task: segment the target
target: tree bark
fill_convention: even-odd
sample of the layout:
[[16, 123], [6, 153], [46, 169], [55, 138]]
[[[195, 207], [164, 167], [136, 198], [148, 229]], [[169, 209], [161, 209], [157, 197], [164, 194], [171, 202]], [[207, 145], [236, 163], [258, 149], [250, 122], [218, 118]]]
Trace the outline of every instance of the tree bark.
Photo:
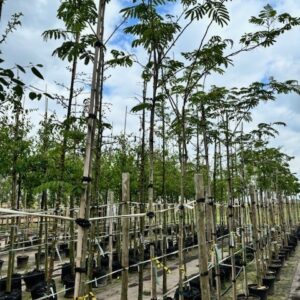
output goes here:
[[[100, 72], [99, 67], [100, 51], [103, 51], [104, 16], [105, 10], [106, 0], [99, 0], [99, 5], [97, 25], [97, 33], [98, 43], [95, 44], [95, 53], [92, 77], [91, 92], [89, 112], [87, 137], [86, 144], [86, 150], [84, 162], [84, 170], [83, 175], [84, 191], [81, 198], [79, 213], [79, 219], [84, 220], [88, 224], [90, 200], [89, 197], [91, 177], [91, 166], [93, 154], [94, 138], [96, 123], [97, 108], [99, 104], [99, 98], [96, 97], [96, 91], [98, 87], [96, 85], [98, 76]], [[78, 236], [76, 256], [75, 283], [74, 297], [84, 296], [86, 292], [85, 282], [86, 274], [85, 265], [88, 230], [88, 226], [78, 225]]]

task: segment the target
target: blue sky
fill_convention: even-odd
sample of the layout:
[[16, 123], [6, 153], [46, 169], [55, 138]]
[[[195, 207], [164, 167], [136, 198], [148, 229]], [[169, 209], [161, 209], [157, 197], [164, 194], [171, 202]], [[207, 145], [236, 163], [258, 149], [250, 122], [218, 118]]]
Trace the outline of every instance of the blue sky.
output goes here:
[[[43, 72], [46, 79], [48, 92], [65, 93], [54, 83], [56, 81], [68, 84], [70, 76], [66, 69], [68, 63], [63, 63], [55, 57], [51, 57], [51, 53], [59, 43], [55, 42], [43, 42], [41, 35], [44, 30], [52, 28], [58, 28], [63, 25], [55, 18], [59, 0], [16, 0], [5, 2], [0, 27], [1, 33], [12, 13], [21, 11], [25, 15], [22, 19], [23, 26], [18, 31], [11, 35], [2, 49], [8, 65], [16, 63], [24, 65], [30, 62], [44, 64]], [[224, 76], [214, 75], [209, 78], [207, 85], [234, 86], [245, 86], [254, 81], [264, 80], [271, 75], [278, 80], [299, 79], [300, 69], [300, 28], [296, 28], [279, 39], [274, 47], [266, 49], [260, 49], [251, 53], [243, 54], [234, 59], [234, 67], [230, 67]], [[292, 166], [292, 170], [300, 175], [300, 100], [298, 95], [285, 95], [279, 97], [276, 102], [268, 104], [261, 104], [253, 113], [253, 125], [249, 125], [248, 129], [258, 123], [280, 121], [287, 123], [287, 127], [280, 129], [280, 136], [271, 143], [276, 146], [281, 146], [286, 153], [295, 157]], [[111, 109], [107, 116], [108, 121], [114, 124], [114, 132], [118, 134], [123, 128], [125, 106], [129, 108], [137, 104], [137, 99], [141, 94], [141, 88], [140, 67], [136, 65], [131, 69], [121, 68], [109, 70], [107, 74], [109, 77], [105, 84], [105, 101], [110, 104]], [[279, 12], [288, 12], [293, 15], [300, 16], [300, 0], [275, 0], [271, 1], [257, 0], [234, 0], [227, 3], [232, 17], [229, 26], [222, 28], [214, 26], [211, 34], [217, 34], [234, 39], [236, 43], [243, 33], [253, 30], [253, 25], [248, 25], [247, 20], [253, 15], [257, 15], [263, 6], [268, 3], [273, 4]], [[180, 40], [170, 54], [179, 57], [180, 52], [195, 48], [203, 31], [205, 23], [199, 23], [192, 26]], [[130, 1], [112, 0], [108, 3], [106, 19], [106, 37], [110, 34], [119, 22], [119, 10]], [[123, 32], [118, 32], [107, 48], [117, 48], [124, 51], [132, 51], [130, 44], [130, 38], [124, 38]], [[38, 109], [32, 115], [37, 125], [42, 116], [44, 107], [43, 103], [32, 103], [28, 101], [27, 106]], [[139, 124], [137, 117], [129, 116], [127, 125], [128, 131], [137, 132]], [[41, 82], [32, 76], [28, 76], [26, 80], [42, 89], [46, 86], [46, 82]], [[138, 48], [133, 51], [142, 62], [147, 58], [143, 49]], [[50, 103], [50, 109], [55, 110], [60, 117], [65, 113], [54, 103]], [[175, 15], [180, 13], [177, 4], [169, 7], [171, 13]], [[85, 67], [81, 65], [80, 70], [90, 74], [91, 66]]]

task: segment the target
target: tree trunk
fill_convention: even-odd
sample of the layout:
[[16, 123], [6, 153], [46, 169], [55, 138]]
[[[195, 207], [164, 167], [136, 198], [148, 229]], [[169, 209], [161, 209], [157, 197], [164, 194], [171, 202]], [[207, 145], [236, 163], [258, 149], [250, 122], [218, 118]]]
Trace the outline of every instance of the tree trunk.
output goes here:
[[[206, 202], [208, 202], [207, 209], [208, 215], [207, 213], [208, 218], [207, 227], [208, 245], [208, 249], [212, 249], [212, 244], [216, 245], [217, 240], [216, 239], [216, 225], [214, 213], [215, 198], [212, 195], [211, 190], [210, 173], [209, 152], [208, 137], [207, 130], [206, 117], [205, 108], [203, 104], [201, 106], [201, 118], [203, 134], [203, 139], [205, 156], [206, 172], [206, 179], [207, 189]], [[220, 292], [221, 292], [220, 271], [219, 264], [216, 262], [215, 267], [216, 294], [217, 299], [219, 300], [221, 295]]]
[[[162, 193], [163, 207], [165, 211], [167, 208], [166, 189], [166, 147], [165, 126], [165, 105], [164, 100], [161, 105], [162, 105], [162, 157]], [[167, 271], [165, 267], [166, 267], [167, 262], [166, 255], [165, 257], [167, 250], [167, 236], [168, 232], [167, 227], [167, 210], [163, 214], [163, 230], [162, 249], [162, 253], [163, 257], [162, 262], [164, 267], [163, 270], [163, 294], [166, 294], [167, 290]]]
[[98, 74], [100, 73], [99, 66], [100, 51], [104, 51], [103, 46], [104, 16], [106, 1], [104, 0], [99, 0], [99, 7], [97, 25], [97, 35], [99, 42], [95, 44], [95, 53], [92, 77], [91, 92], [89, 112], [87, 137], [86, 144], [86, 150], [84, 162], [84, 170], [83, 177], [84, 191], [80, 203], [78, 225], [78, 236], [76, 256], [75, 285], [74, 297], [84, 296], [86, 292], [85, 282], [86, 276], [85, 262], [86, 258], [86, 253], [87, 239], [89, 224], [89, 194], [91, 178], [91, 166], [93, 154], [94, 138], [96, 123], [97, 108], [99, 104], [99, 100], [96, 96], [96, 91], [98, 87], [96, 86]]
[[[144, 213], [145, 211], [145, 154], [145, 109], [143, 109], [141, 123], [141, 127], [142, 135], [141, 142], [140, 165], [140, 173], [139, 186], [140, 194], [139, 192], [140, 208], [140, 213]], [[139, 254], [139, 258], [140, 262], [144, 261], [144, 235], [145, 221], [144, 217], [140, 217], [140, 235]], [[138, 300], [143, 300], [143, 274], [144, 266], [142, 263], [139, 267], [138, 275], [139, 279], [138, 290]], [[147, 88], [147, 84], [144, 80], [143, 95], [143, 104], [146, 100]]]
[[[11, 291], [12, 276], [14, 271], [14, 263], [15, 257], [14, 246], [16, 235], [16, 228], [17, 220], [14, 216], [11, 220], [10, 235], [10, 250], [8, 260], [7, 278], [6, 285], [6, 292], [10, 293]], [[18, 152], [18, 147], [15, 147], [13, 152], [12, 165], [12, 181], [11, 204], [11, 209], [17, 209], [16, 204], [17, 206], [17, 200], [16, 202], [17, 194], [17, 183], [18, 179], [16, 166], [17, 168]], [[21, 108], [20, 105], [21, 101], [17, 105], [15, 115], [15, 124], [13, 129], [14, 141], [17, 142], [21, 139], [19, 139], [20, 116], [20, 112]]]
[[235, 251], [234, 238], [234, 204], [233, 193], [231, 173], [230, 152], [230, 147], [229, 142], [230, 144], [229, 133], [229, 120], [227, 112], [226, 114], [226, 129], [225, 134], [226, 154], [227, 172], [228, 194], [228, 212], [229, 210], [228, 219], [228, 225], [230, 234], [229, 243], [229, 254], [231, 258], [231, 267], [232, 272], [231, 276], [232, 282], [232, 296], [233, 300], [236, 300], [237, 296], [236, 273], [234, 249]]

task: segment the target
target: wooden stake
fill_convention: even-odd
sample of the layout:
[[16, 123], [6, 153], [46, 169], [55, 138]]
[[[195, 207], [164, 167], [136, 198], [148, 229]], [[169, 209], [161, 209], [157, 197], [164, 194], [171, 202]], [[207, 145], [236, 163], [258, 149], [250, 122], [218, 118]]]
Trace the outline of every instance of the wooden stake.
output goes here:
[[252, 229], [253, 239], [253, 246], [255, 250], [256, 273], [257, 284], [259, 288], [260, 287], [262, 286], [262, 271], [261, 264], [260, 259], [261, 261], [261, 256], [259, 244], [258, 230], [257, 223], [257, 213], [256, 206], [258, 205], [257, 201], [257, 197], [256, 193], [255, 188], [252, 184], [250, 187], [251, 207], [251, 215], [253, 230]]
[[[122, 274], [122, 281], [121, 300], [127, 300], [128, 298], [128, 277], [129, 257], [128, 259], [129, 251], [129, 219], [127, 218], [122, 218], [122, 269], [123, 267]], [[128, 215], [129, 211], [130, 189], [130, 184], [129, 182], [130, 178], [129, 173], [123, 173], [122, 176], [122, 195], [123, 207], [122, 214], [124, 215]]]
[[114, 196], [114, 192], [110, 190], [108, 192], [109, 211], [109, 216], [111, 216], [111, 218], [109, 220], [109, 272], [110, 276], [109, 277], [110, 281], [112, 281], [112, 271], [113, 253], [113, 217], [112, 219], [113, 214]]
[[211, 299], [210, 294], [209, 280], [208, 265], [208, 259], [206, 242], [205, 227], [205, 200], [204, 189], [203, 174], [196, 174], [194, 177], [196, 195], [195, 200], [196, 198], [196, 209], [198, 236], [198, 247], [199, 255], [198, 253], [199, 263], [200, 280], [201, 292], [201, 299], [207, 299], [207, 300]]
[[283, 205], [283, 197], [281, 191], [278, 196], [279, 214], [281, 230], [282, 241], [284, 246], [288, 246], [287, 233], [286, 235], [287, 231], [286, 220], [285, 213], [285, 209]]

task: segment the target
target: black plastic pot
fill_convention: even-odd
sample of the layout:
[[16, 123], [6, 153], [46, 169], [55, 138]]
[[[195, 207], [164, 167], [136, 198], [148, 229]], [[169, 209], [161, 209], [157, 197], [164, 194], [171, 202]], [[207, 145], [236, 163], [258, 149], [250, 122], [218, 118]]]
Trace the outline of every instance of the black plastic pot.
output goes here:
[[289, 239], [288, 244], [293, 246], [296, 247], [298, 243], [298, 240], [296, 235], [290, 235]]
[[17, 256], [17, 268], [22, 269], [20, 268], [25, 268], [27, 265], [29, 258], [29, 256], [27, 255], [21, 255]]
[[[139, 259], [138, 259], [134, 257], [129, 257], [129, 271], [130, 273], [135, 272], [139, 271], [138, 270], [138, 265], [136, 265], [140, 262]], [[134, 267], [131, 267], [132, 266]]]
[[236, 267], [242, 267], [243, 265], [243, 261], [242, 254], [240, 253], [236, 254], [235, 255], [235, 263]]
[[[220, 267], [219, 265], [219, 275], [221, 284], [225, 283], [225, 281], [229, 280], [231, 275], [231, 272], [230, 267], [225, 266], [221, 265]], [[215, 276], [216, 278], [216, 273], [215, 266], [212, 270], [212, 276], [214, 279], [213, 278], [212, 283], [213, 287], [216, 287], [216, 283]], [[198, 279], [199, 281], [199, 276]]]
[[28, 247], [32, 246], [32, 242], [30, 241], [26, 241], [24, 242], [23, 243], [24, 247]]
[[296, 249], [297, 245], [298, 244], [296, 244], [293, 242], [289, 241], [288, 244], [289, 247], [291, 247], [293, 253]]
[[62, 250], [63, 251], [68, 248], [68, 243], [64, 243], [59, 245], [59, 250]]
[[61, 270], [61, 281], [63, 282], [64, 277], [70, 274], [71, 274], [71, 269], [72, 271], [71, 265], [70, 263], [66, 263], [62, 265]]
[[247, 263], [251, 262], [254, 258], [254, 253], [246, 253], [246, 262], [249, 262]]
[[25, 283], [26, 287], [26, 288], [30, 292], [33, 287], [34, 286], [41, 282], [43, 282], [45, 279], [45, 272], [43, 271], [34, 270], [32, 271], [27, 273], [23, 275], [23, 279]]
[[22, 300], [22, 294], [21, 290], [13, 290], [9, 293], [4, 292], [0, 292], [0, 300]]
[[[16, 273], [12, 275], [12, 282], [11, 286], [12, 290], [20, 290], [21, 292], [21, 274]], [[3, 293], [6, 289], [6, 280], [7, 278], [5, 277], [0, 279], [0, 291], [3, 291]]]
[[168, 225], [167, 230], [167, 234], [170, 235], [172, 234], [172, 226]]
[[[106, 275], [106, 271], [102, 268], [100, 267], [98, 267], [93, 269], [93, 275], [92, 273], [93, 279], [96, 279], [98, 279], [96, 280], [97, 281], [93, 281], [92, 286], [94, 288], [98, 286], [100, 284], [104, 282], [106, 278], [102, 278], [99, 277], [105, 276]], [[99, 279], [96, 278], [99, 278]]]
[[63, 278], [63, 282], [66, 290], [65, 293], [64, 297], [67, 298], [73, 299], [74, 295], [74, 291], [75, 279], [70, 273]]
[[280, 259], [281, 264], [284, 264], [284, 262], [286, 258], [285, 254], [279, 254], [278, 257], [279, 261]]
[[54, 259], [56, 261], [60, 260], [59, 257], [60, 254], [61, 259], [65, 258], [65, 251], [63, 250], [58, 250], [59, 254], [58, 256], [57, 250], [55, 250]]
[[198, 277], [191, 279], [189, 282], [190, 287], [193, 289], [201, 290], [200, 284], [200, 280], [199, 275]]
[[294, 246], [285, 246], [284, 249], [289, 252], [290, 255], [294, 252], [295, 248]]
[[281, 249], [279, 252], [279, 256], [282, 255], [284, 255], [286, 261], [288, 259], [289, 255], [289, 251], [285, 249]]
[[[42, 252], [40, 254], [40, 263], [43, 264], [45, 263], [45, 254], [46, 253]], [[35, 253], [35, 260], [37, 263], [39, 253], [37, 253], [39, 252]]]
[[271, 263], [274, 264], [282, 264], [282, 261], [279, 259], [272, 259]]
[[91, 259], [93, 260], [89, 262], [89, 260], [90, 259], [86, 258], [86, 266], [87, 270], [89, 266], [88, 264], [91, 263], [91, 267], [94, 268], [96, 267], [96, 260], [95, 259]]
[[118, 260], [113, 260], [112, 265], [112, 270], [115, 271], [120, 270], [120, 271], [113, 274], [112, 273], [112, 278], [116, 278], [120, 276], [121, 274], [122, 265], [121, 264]]
[[278, 281], [280, 280], [280, 273], [282, 266], [281, 264], [272, 264], [267, 268], [271, 271], [275, 273], [275, 280]]
[[190, 236], [191, 237], [187, 237], [184, 241], [184, 247], [187, 248], [193, 246], [194, 244], [193, 238]]
[[229, 281], [231, 277], [231, 266], [228, 266], [220, 265], [219, 270], [220, 268], [220, 278], [221, 282]]
[[[175, 252], [178, 250], [178, 246], [177, 244], [172, 241], [174, 240], [169, 240], [168, 242], [168, 246], [166, 250], [167, 254], [169, 254]], [[177, 255], [177, 253], [174, 254], [168, 256], [169, 259], [171, 259], [175, 258]]]
[[109, 258], [108, 254], [104, 254], [106, 255], [101, 256], [101, 266], [105, 268], [108, 268], [109, 264]]
[[267, 271], [266, 276], [271, 276], [276, 277], [276, 273], [272, 271], [268, 270], [270, 271]]
[[258, 287], [257, 284], [250, 284], [248, 285], [249, 293], [250, 295], [254, 295], [259, 297], [260, 300], [267, 300], [268, 291], [269, 287], [267, 286]]
[[229, 230], [227, 226], [223, 224], [218, 224], [216, 228], [216, 236], [219, 237], [224, 236], [222, 235], [227, 235], [229, 232]]
[[272, 275], [266, 275], [263, 279], [263, 285], [268, 286], [269, 288], [268, 293], [269, 295], [273, 295], [274, 293], [274, 288], [276, 276]]
[[70, 257], [70, 250], [71, 249], [67, 248], [63, 250], [64, 252], [64, 254], [66, 258]]
[[237, 300], [258, 300], [261, 299], [257, 296], [251, 295], [246, 296], [245, 294], [240, 294], [238, 295], [237, 296]]
[[53, 293], [49, 293], [47, 287], [47, 283], [45, 282], [41, 282], [34, 286], [31, 291], [31, 296], [33, 300], [38, 299], [42, 297], [48, 296], [48, 298], [46, 299], [53, 300], [57, 300], [56, 289], [55, 283], [54, 280], [52, 280], [50, 286], [50, 291], [53, 291]]
[[39, 239], [37, 235], [33, 235], [32, 237], [32, 241], [31, 239], [33, 245], [38, 245], [39, 241]]
[[[193, 288], [189, 288], [185, 287], [184, 286], [182, 294], [183, 296], [183, 300], [200, 300], [201, 298], [201, 292], [197, 289]], [[174, 296], [174, 300], [179, 300], [179, 287], [175, 292]]]

